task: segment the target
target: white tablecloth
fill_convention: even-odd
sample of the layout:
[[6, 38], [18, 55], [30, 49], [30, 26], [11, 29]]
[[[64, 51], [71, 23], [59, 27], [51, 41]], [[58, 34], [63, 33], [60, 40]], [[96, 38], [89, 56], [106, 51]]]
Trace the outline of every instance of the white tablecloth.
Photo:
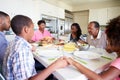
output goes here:
[[[78, 62], [82, 64], [86, 67], [97, 73], [101, 72], [104, 68], [105, 69], [108, 64], [116, 58], [116, 56], [113, 52], [113, 54], [108, 54], [105, 50], [97, 48], [92, 48], [94, 49], [89, 49], [89, 51], [98, 52], [96, 53], [101, 54], [103, 55], [111, 58], [113, 60], [109, 60], [101, 57], [100, 59], [93, 60], [89, 60], [79, 59], [81, 60], [87, 63], [88, 64], [85, 64], [79, 61]], [[76, 68], [70, 65], [71, 66], [68, 66], [64, 68], [57, 70], [53, 73], [59, 80], [87, 80], [87, 78], [83, 75], [85, 74], [80, 73]], [[55, 61], [56, 60], [51, 60], [48, 58], [41, 56], [39, 55], [41, 54], [40, 51], [43, 50], [49, 49], [50, 50], [54, 50], [58, 48], [54, 48], [54, 46], [51, 47], [44, 48], [42, 47], [38, 47], [35, 53], [34, 52], [34, 57], [41, 63], [46, 67], [50, 65], [51, 63]], [[72, 53], [68, 53], [64, 52], [64, 55], [67, 56], [73, 56]]]

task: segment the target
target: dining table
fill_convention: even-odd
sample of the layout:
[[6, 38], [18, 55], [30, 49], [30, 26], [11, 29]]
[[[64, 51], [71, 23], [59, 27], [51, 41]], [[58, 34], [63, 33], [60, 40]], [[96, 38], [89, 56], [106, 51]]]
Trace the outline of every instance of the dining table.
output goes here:
[[[102, 71], [107, 69], [107, 68], [113, 60], [115, 60], [117, 56], [115, 52], [111, 53], [108, 53], [105, 49], [97, 48], [90, 46], [91, 47], [87, 50], [81, 50], [81, 51], [77, 49], [73, 51], [68, 52], [63, 50], [63, 46], [59, 45], [58, 45], [50, 44], [52, 45], [42, 46], [37, 46], [35, 52], [33, 52], [34, 58], [37, 60], [46, 67], [46, 68], [56, 60], [61, 57], [64, 56], [73, 58], [74, 60], [91, 70], [95, 72], [95, 73], [99, 73], [102, 72]], [[73, 66], [71, 65], [69, 65], [64, 68], [59, 69], [55, 70], [52, 74], [59, 80], [88, 80], [87, 77], [78, 70]], [[93, 58], [89, 56], [85, 57], [84, 55], [88, 55], [88, 52], [92, 56], [94, 56], [94, 57]], [[99, 56], [95, 56], [93, 55], [96, 54], [100, 55]], [[91, 53], [95, 53], [94, 54], [91, 54]]]

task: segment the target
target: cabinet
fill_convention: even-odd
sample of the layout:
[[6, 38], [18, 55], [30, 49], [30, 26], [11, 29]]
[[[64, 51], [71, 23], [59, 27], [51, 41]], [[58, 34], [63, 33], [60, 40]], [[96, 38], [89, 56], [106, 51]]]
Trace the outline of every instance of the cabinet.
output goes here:
[[103, 8], [105, 9], [91, 9], [89, 12], [89, 22], [92, 21], [98, 21], [100, 25], [106, 25], [107, 19], [107, 8]]
[[98, 21], [98, 10], [96, 9], [92, 9], [90, 10], [89, 11], [89, 22], [94, 21]]
[[92, 21], [97, 21], [101, 24], [99, 25], [106, 25], [107, 23], [108, 21], [109, 23], [109, 20], [114, 18], [120, 15], [120, 7], [111, 7], [109, 8], [95, 9], [90, 9], [89, 12], [89, 22]]
[[64, 19], [65, 18], [65, 14], [64, 9], [61, 8], [50, 4], [45, 2], [41, 1], [41, 4], [38, 6], [40, 7], [40, 11], [42, 14], [51, 16], [60, 18]]
[[120, 7], [111, 7], [113, 8], [108, 8], [108, 20], [112, 19], [118, 16], [120, 16]]

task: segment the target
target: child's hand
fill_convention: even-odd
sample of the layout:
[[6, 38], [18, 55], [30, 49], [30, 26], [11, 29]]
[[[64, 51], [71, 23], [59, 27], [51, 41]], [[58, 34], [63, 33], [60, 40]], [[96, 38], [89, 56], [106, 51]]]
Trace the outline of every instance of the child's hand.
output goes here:
[[64, 68], [64, 67], [68, 66], [68, 62], [62, 57], [60, 58], [53, 63], [52, 64], [51, 66], [54, 67], [55, 70], [60, 68]]
[[71, 58], [63, 58], [71, 65], [73, 65], [74, 60]]
[[32, 46], [32, 49], [31, 49], [33, 53], [36, 49], [36, 48], [33, 44]]

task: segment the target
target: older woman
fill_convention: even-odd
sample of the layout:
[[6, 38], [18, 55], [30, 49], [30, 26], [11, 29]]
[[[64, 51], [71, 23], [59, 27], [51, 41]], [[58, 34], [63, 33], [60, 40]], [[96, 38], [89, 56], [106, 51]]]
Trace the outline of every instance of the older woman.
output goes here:
[[70, 64], [74, 66], [82, 73], [90, 80], [120, 80], [120, 55], [119, 57], [120, 53], [120, 16], [116, 18], [115, 18], [112, 20], [110, 22], [107, 26], [106, 28], [106, 32], [108, 43], [109, 49], [111, 49], [111, 51], [115, 51], [118, 55], [118, 58], [109, 65], [109, 69], [108, 69], [100, 74], [96, 74], [96, 73], [90, 70], [77, 62], [70, 58], [67, 59], [67, 60], [69, 63]]

